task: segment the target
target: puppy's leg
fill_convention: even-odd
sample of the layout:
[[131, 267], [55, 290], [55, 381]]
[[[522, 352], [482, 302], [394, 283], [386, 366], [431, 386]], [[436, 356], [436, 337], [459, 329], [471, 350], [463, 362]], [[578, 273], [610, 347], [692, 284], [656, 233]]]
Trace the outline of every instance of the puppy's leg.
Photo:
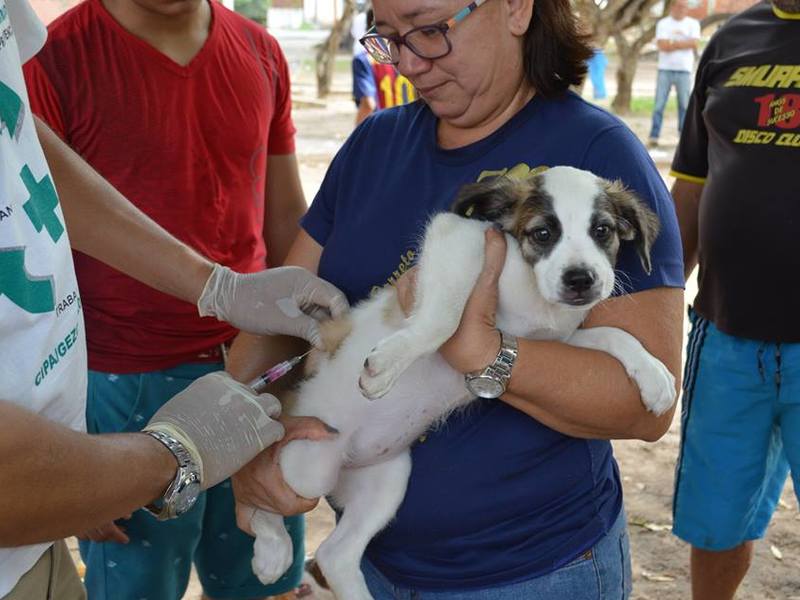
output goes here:
[[250, 525], [256, 537], [254, 544], [254, 553], [251, 565], [254, 573], [263, 585], [268, 585], [278, 580], [291, 566], [293, 555], [293, 546], [291, 538], [286, 530], [283, 516], [262, 510], [256, 509], [251, 519]]
[[436, 215], [428, 226], [422, 250], [417, 281], [415, 305], [412, 313], [401, 330], [381, 341], [366, 359], [359, 383], [363, 396], [373, 399], [385, 395], [404, 371], [418, 358], [436, 351], [457, 330], [466, 303], [482, 268], [484, 252], [484, 227], [452, 214]]
[[405, 495], [411, 464], [410, 455], [407, 451], [385, 462], [365, 467], [343, 470], [333, 497], [334, 503], [343, 509], [342, 516], [330, 537], [323, 542], [316, 554], [317, 563], [338, 600], [373, 600], [359, 566], [367, 544], [394, 516]]
[[[281, 470], [287, 484], [300, 495], [309, 498], [321, 497], [329, 493], [336, 484], [341, 466], [341, 441], [320, 441], [296, 440], [291, 442], [281, 451], [280, 460]], [[252, 566], [254, 572], [261, 582], [265, 584], [275, 583], [291, 565], [293, 554], [293, 545], [282, 516], [257, 509], [251, 519], [251, 528], [256, 536]]]
[[638, 340], [628, 333], [620, 329], [612, 327], [593, 327], [595, 328], [579, 329], [569, 338], [568, 343], [577, 346], [606, 352], [621, 362], [629, 376], [639, 387], [641, 400], [647, 409], [657, 415], [662, 414], [672, 407], [676, 397], [675, 381], [674, 377], [664, 364], [647, 351]]

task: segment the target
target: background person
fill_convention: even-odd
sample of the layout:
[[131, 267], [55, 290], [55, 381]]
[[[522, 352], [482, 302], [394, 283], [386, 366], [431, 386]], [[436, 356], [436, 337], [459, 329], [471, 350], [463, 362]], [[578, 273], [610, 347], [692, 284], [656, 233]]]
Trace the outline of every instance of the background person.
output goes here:
[[663, 119], [663, 115], [671, 89], [675, 86], [678, 105], [678, 133], [682, 129], [691, 90], [691, 81], [695, 54], [701, 33], [699, 21], [688, 16], [688, 0], [674, 0], [670, 7], [670, 14], [657, 22], [656, 30], [656, 42], [658, 50], [658, 69], [655, 98], [649, 141], [651, 148], [658, 145]]
[[692, 307], [683, 399], [681, 451], [676, 469], [673, 532], [691, 545], [692, 595], [697, 600], [732, 600], [751, 563], [754, 541], [764, 535], [791, 469], [795, 492], [800, 494], [800, 320], [793, 286], [788, 286], [784, 275], [800, 269], [796, 226], [800, 188], [796, 174], [800, 155], [800, 1], [776, 0], [760, 3], [729, 20], [711, 40], [701, 59], [685, 125], [672, 166], [676, 179], [673, 189], [685, 254], [685, 278], [698, 266], [698, 292]]

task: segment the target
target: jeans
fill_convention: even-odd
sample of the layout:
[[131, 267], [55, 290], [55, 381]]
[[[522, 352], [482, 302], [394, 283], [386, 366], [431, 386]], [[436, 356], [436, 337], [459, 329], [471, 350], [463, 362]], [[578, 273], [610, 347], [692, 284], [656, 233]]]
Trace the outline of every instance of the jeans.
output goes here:
[[605, 536], [598, 541], [593, 548], [566, 565], [548, 574], [528, 580], [489, 588], [461, 590], [445, 590], [429, 591], [398, 587], [391, 582], [366, 559], [362, 561], [362, 569], [369, 589], [375, 600], [625, 600], [629, 598], [632, 586], [629, 541], [624, 508]]
[[659, 69], [657, 79], [654, 111], [652, 117], [652, 124], [649, 139], [658, 139], [661, 131], [664, 111], [672, 86], [676, 89], [678, 104], [678, 132], [682, 129], [692, 87], [691, 73], [684, 71], [667, 70]]

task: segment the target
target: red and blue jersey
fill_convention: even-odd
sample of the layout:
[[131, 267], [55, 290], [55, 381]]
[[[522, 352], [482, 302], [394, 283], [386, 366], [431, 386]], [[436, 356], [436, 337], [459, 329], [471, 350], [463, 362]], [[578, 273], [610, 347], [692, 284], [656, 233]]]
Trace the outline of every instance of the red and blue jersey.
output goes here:
[[366, 53], [362, 52], [354, 56], [352, 65], [353, 73], [353, 93], [355, 104], [359, 105], [362, 98], [366, 96], [374, 98], [377, 109], [389, 108], [409, 103], [416, 99], [416, 92], [410, 81], [398, 72], [393, 65], [381, 64], [372, 61]]

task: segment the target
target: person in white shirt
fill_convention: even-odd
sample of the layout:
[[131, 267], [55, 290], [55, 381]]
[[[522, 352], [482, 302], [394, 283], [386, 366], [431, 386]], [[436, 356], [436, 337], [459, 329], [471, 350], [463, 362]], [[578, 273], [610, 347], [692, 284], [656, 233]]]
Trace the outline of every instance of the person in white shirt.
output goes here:
[[[47, 34], [26, 0], [0, 0], [0, 331], [0, 578], [0, 598], [13, 600], [80, 599], [85, 594], [63, 543], [52, 540], [90, 530], [151, 502], [159, 518], [172, 518], [189, 509], [200, 491], [230, 476], [278, 439], [299, 437], [319, 439], [334, 434], [318, 421], [276, 420], [281, 407], [275, 397], [259, 395], [222, 372], [210, 373], [173, 398], [155, 414], [142, 433], [92, 436], [85, 434], [87, 362], [83, 314], [71, 254], [73, 247], [167, 293], [197, 305], [199, 313], [230, 322], [236, 327], [262, 334], [279, 333], [318, 342], [318, 323], [308, 315], [325, 308], [330, 314], [342, 314], [348, 305], [342, 293], [302, 268], [277, 268], [243, 276], [210, 262], [148, 219], [75, 154], [31, 112], [21, 65], [41, 49]], [[313, 503], [273, 486], [276, 511], [291, 514], [309, 509]]]
[[670, 8], [670, 15], [657, 22], [656, 35], [656, 43], [659, 51], [658, 68], [655, 102], [649, 139], [650, 147], [658, 146], [662, 125], [664, 110], [672, 87], [675, 86], [678, 103], [678, 132], [682, 129], [691, 91], [691, 76], [694, 66], [694, 58], [701, 32], [699, 21], [688, 16], [688, 0], [674, 0]]

